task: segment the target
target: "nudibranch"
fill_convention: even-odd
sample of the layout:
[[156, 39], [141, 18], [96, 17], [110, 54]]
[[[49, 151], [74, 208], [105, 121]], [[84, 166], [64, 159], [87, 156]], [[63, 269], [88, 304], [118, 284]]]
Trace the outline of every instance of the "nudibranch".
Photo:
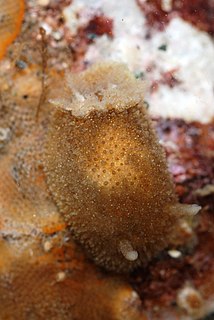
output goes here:
[[20, 31], [23, 18], [24, 14], [24, 9], [25, 7], [24, 0], [0, 0], [0, 59], [3, 57], [7, 49], [7, 48], [13, 41], [16, 38]]
[[58, 92], [62, 95], [50, 101], [54, 105], [47, 136], [45, 156], [44, 160], [48, 186], [58, 207], [74, 237], [85, 249], [89, 257], [98, 265], [115, 272], [128, 272], [141, 265], [145, 264], [164, 249], [175, 236], [181, 219], [196, 214], [201, 208], [197, 206], [179, 204], [169, 172], [163, 150], [158, 141], [145, 107], [143, 99], [144, 85], [124, 65], [114, 62], [106, 62], [94, 66], [83, 72], [75, 75], [67, 76], [66, 81]]

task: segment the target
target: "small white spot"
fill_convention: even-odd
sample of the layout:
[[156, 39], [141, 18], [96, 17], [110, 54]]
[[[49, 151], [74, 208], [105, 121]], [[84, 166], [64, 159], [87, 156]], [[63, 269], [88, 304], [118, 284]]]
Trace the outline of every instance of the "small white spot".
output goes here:
[[161, 3], [162, 10], [164, 10], [166, 12], [170, 12], [172, 9], [172, 0], [162, 0], [162, 5]]
[[80, 102], [84, 102], [85, 101], [85, 97], [77, 91], [75, 91], [73, 92], [76, 99]]
[[0, 126], [0, 148], [3, 147], [4, 144], [9, 140], [10, 136], [10, 129], [8, 128], [1, 128]]
[[180, 257], [181, 257], [182, 253], [180, 251], [172, 249], [173, 250], [168, 250], [168, 252], [169, 256], [176, 259]]
[[61, 32], [57, 31], [52, 33], [54, 34], [53, 35], [54, 39], [58, 41], [62, 39], [63, 36]]
[[181, 230], [184, 235], [185, 236], [189, 237], [193, 235], [193, 230], [187, 222], [188, 221], [182, 221], [180, 224], [180, 226]]
[[38, 5], [45, 6], [47, 6], [49, 4], [50, 0], [38, 0]]
[[66, 277], [66, 273], [62, 271], [58, 272], [60, 273], [57, 273], [56, 277], [56, 281], [59, 282], [60, 282], [64, 281]]
[[127, 260], [132, 261], [133, 261], [137, 260], [138, 256], [138, 252], [134, 250], [132, 251], [127, 252], [126, 256], [125, 256]]
[[43, 23], [42, 21], [41, 26], [45, 31], [47, 35], [50, 35], [52, 32], [52, 28], [48, 23], [44, 22]]
[[77, 212], [70, 212], [70, 216], [76, 216], [77, 214]]
[[49, 242], [48, 240], [43, 243], [43, 248], [45, 252], [49, 252], [52, 248], [52, 244], [50, 240]]
[[138, 259], [138, 253], [137, 251], [133, 249], [131, 242], [127, 240], [123, 240], [119, 242], [119, 249], [122, 254], [125, 258], [126, 259], [129, 261], [134, 261]]

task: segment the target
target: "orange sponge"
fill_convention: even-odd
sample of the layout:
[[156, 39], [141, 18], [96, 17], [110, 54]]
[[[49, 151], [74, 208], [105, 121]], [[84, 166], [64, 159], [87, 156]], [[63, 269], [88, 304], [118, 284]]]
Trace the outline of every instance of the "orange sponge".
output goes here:
[[7, 49], [7, 48], [13, 41], [16, 38], [20, 31], [23, 18], [25, 5], [23, 0], [0, 0], [0, 59], [3, 57]]

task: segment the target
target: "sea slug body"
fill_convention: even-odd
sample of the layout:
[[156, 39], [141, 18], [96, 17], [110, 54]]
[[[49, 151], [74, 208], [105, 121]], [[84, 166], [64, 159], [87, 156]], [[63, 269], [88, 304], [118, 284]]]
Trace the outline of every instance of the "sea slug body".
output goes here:
[[141, 80], [135, 79], [134, 75], [122, 64], [105, 62], [94, 66], [79, 74], [67, 77], [60, 92], [61, 96], [50, 100], [53, 105], [53, 112], [50, 122], [50, 128], [47, 137], [44, 160], [48, 185], [58, 207], [74, 237], [85, 249], [89, 257], [93, 259], [95, 263], [109, 270], [117, 272], [129, 272], [138, 266], [143, 265], [165, 248], [176, 233], [176, 228], [184, 215], [192, 215], [199, 211], [199, 207], [179, 204], [170, 175], [168, 171], [165, 157], [162, 148], [158, 142], [143, 102], [143, 85]]

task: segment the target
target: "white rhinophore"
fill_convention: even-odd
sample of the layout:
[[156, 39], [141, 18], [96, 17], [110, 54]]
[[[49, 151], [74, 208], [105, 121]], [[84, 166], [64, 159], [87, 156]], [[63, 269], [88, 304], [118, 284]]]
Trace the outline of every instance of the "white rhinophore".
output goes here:
[[170, 209], [177, 214], [179, 214], [183, 216], [194, 216], [201, 210], [201, 206], [200, 206], [196, 204], [184, 204], [179, 203], [175, 204], [174, 206], [174, 204], [170, 206]]
[[185, 205], [185, 209], [184, 209], [186, 213], [193, 216], [197, 214], [201, 209], [201, 206], [200, 206], [196, 204], [191, 204], [189, 205]]
[[126, 259], [130, 261], [133, 261], [137, 260], [138, 256], [138, 252], [133, 248], [131, 242], [127, 240], [121, 240], [119, 243], [119, 249], [120, 251]]

